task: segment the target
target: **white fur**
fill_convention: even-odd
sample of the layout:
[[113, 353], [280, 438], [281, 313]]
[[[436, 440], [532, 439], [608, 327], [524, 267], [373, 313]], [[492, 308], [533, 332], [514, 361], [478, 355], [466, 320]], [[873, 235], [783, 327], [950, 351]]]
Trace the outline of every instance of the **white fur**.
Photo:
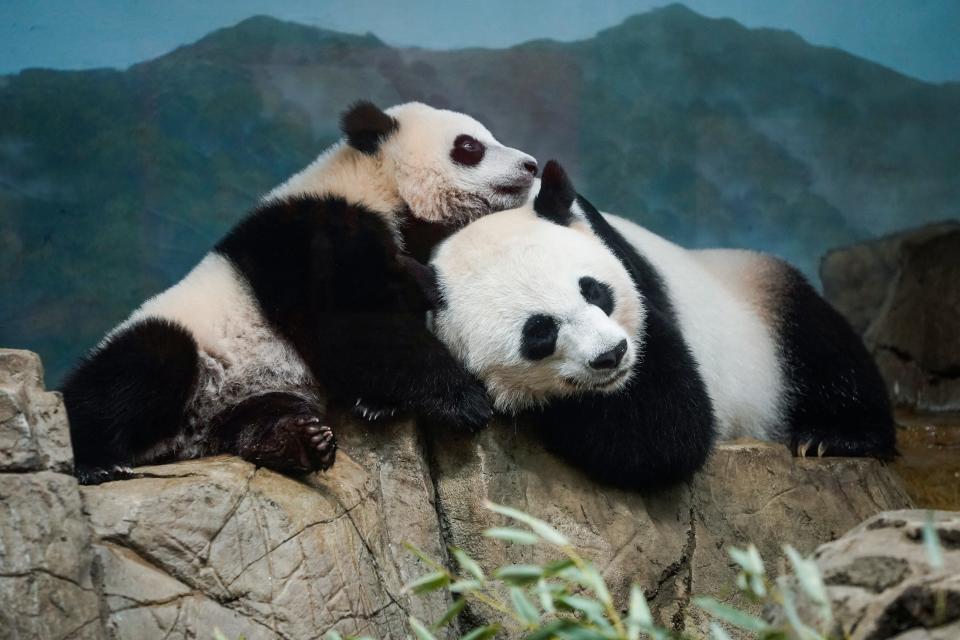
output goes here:
[[[436, 109], [414, 102], [386, 110], [399, 122], [399, 129], [386, 139], [375, 154], [363, 154], [341, 141], [323, 153], [310, 165], [265, 196], [265, 200], [299, 195], [336, 196], [367, 206], [393, 224], [395, 215], [408, 205], [413, 214], [427, 220], [466, 219], [523, 203], [527, 191], [504, 195], [497, 192], [499, 186], [532, 185], [532, 176], [522, 166], [531, 156], [499, 144], [482, 124], [464, 114]], [[277, 390], [314, 397], [317, 391], [312, 375], [298, 353], [266, 322], [246, 281], [226, 258], [211, 252], [178, 284], [145, 302], [115, 332], [147, 318], [167, 319], [187, 329], [196, 341], [200, 360], [199, 385], [188, 409], [189, 429], [143, 455], [145, 460], [175, 449], [188, 458], [201, 452], [206, 424], [220, 411], [254, 395]], [[454, 163], [449, 154], [458, 135], [469, 134], [485, 144], [488, 152], [477, 167], [465, 167]]]
[[738, 295], [695, 253], [682, 248], [623, 218], [606, 214], [611, 224], [652, 263], [664, 279], [685, 339], [692, 352], [705, 383], [717, 417], [720, 439], [743, 437], [768, 438], [781, 422], [785, 393], [783, 376], [774, 331], [748, 299]]
[[[446, 304], [433, 315], [433, 330], [464, 363], [469, 370], [483, 380], [499, 410], [515, 409], [540, 402], [553, 395], [564, 394], [607, 381], [615, 374], [622, 374], [610, 390], [623, 387], [637, 355], [637, 341], [641, 339], [645, 311], [630, 277], [621, 264], [595, 237], [539, 219], [529, 204], [519, 209], [492, 214], [465, 227], [439, 247], [431, 263], [438, 269]], [[556, 352], [543, 360], [530, 361], [520, 354], [523, 327], [529, 316], [540, 312], [560, 321]], [[615, 303], [611, 318], [582, 298], [578, 280], [587, 275], [612, 287]], [[597, 373], [588, 363], [626, 338], [629, 347], [617, 371]]]
[[[449, 220], [466, 221], [487, 213], [517, 206], [527, 198], [532, 176], [523, 169], [523, 162], [536, 162], [530, 155], [503, 145], [479, 122], [464, 114], [414, 102], [393, 107], [385, 111], [400, 122], [399, 129], [382, 143], [377, 153], [370, 155], [361, 153], [343, 143], [334, 146], [313, 163], [268, 194], [267, 199], [303, 194], [322, 195], [336, 194], [380, 212], [393, 213], [407, 204], [413, 214], [426, 220]], [[462, 134], [471, 136], [485, 144], [486, 152], [482, 161], [475, 167], [462, 166], [452, 160], [450, 154], [455, 139]], [[523, 186], [522, 193], [511, 195], [496, 192], [497, 186]]]

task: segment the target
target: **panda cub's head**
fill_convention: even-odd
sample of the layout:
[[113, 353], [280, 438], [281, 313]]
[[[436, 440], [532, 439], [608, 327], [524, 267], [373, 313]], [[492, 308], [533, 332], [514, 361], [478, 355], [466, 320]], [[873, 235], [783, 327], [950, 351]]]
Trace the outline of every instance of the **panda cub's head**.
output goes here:
[[399, 197], [408, 205], [413, 215], [428, 221], [465, 222], [489, 213], [518, 206], [526, 200], [537, 172], [537, 160], [522, 151], [504, 146], [480, 123], [467, 115], [414, 102], [398, 105], [382, 111], [369, 102], [359, 102], [343, 114], [341, 125], [348, 145], [365, 154], [377, 157], [382, 164], [383, 175], [392, 177]]
[[616, 392], [627, 383], [639, 353], [645, 313], [638, 291], [623, 265], [572, 211], [575, 192], [558, 164], [554, 170], [545, 171], [536, 201], [519, 208], [490, 215], [463, 228], [438, 247], [432, 261], [437, 290], [437, 307], [431, 317], [432, 329], [470, 371], [484, 382], [498, 410], [508, 411], [542, 403], [550, 398], [586, 391]]

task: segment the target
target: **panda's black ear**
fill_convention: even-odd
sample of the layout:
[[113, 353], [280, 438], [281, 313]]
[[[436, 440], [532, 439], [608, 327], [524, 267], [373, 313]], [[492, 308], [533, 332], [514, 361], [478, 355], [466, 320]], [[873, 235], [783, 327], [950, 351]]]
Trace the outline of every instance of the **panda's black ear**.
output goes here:
[[383, 141], [399, 128], [399, 122], [369, 101], [358, 101], [341, 115], [341, 128], [350, 146], [366, 154], [375, 154]]
[[426, 298], [431, 309], [438, 309], [444, 306], [445, 302], [436, 269], [431, 265], [424, 265], [414, 258], [403, 254], [398, 254], [398, 260], [405, 271], [412, 276]]
[[542, 173], [539, 192], [534, 201], [534, 209], [538, 216], [562, 226], [567, 226], [576, 220], [571, 208], [577, 195], [566, 173], [559, 163], [551, 159], [544, 168]]

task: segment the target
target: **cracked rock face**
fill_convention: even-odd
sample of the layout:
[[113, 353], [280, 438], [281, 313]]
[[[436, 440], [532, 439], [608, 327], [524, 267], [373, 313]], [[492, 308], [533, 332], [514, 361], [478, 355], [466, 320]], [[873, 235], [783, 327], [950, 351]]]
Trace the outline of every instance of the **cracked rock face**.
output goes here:
[[31, 352], [0, 349], [0, 637], [21, 640], [99, 639], [104, 637], [100, 619], [99, 593], [93, 578], [94, 557], [90, 547], [91, 535], [83, 514], [76, 480], [68, 473], [72, 468], [72, 457], [65, 411], [59, 394], [44, 391], [40, 359]]
[[[408, 615], [435, 622], [451, 604], [448, 595], [406, 596], [401, 586], [428, 571], [402, 544], [408, 541], [444, 562], [448, 545], [465, 548], [487, 568], [536, 558], [537, 549], [509, 546], [479, 536], [482, 529], [504, 523], [482, 507], [485, 499], [522, 508], [560, 528], [603, 570], [618, 600], [625, 603], [630, 582], [643, 585], [660, 620], [679, 629], [704, 628], [690, 604], [691, 593], [730, 599], [734, 574], [723, 547], [755, 541], [768, 559], [777, 558], [785, 540], [808, 552], [880, 511], [910, 506], [900, 484], [881, 463], [860, 459], [793, 459], [782, 446], [732, 443], [719, 447], [706, 469], [687, 485], [645, 496], [601, 486], [551, 456], [515, 425], [494, 425], [477, 436], [418, 428], [411, 423], [365, 425], [331, 416], [341, 449], [332, 471], [291, 479], [228, 456], [143, 468], [138, 479], [80, 488], [66, 472], [71, 466], [68, 431], [59, 395], [43, 391], [39, 361], [32, 353], [0, 351], [0, 442], [23, 449], [4, 449], [0, 467], [0, 637], [67, 639], [209, 638], [217, 627], [229, 637], [298, 639], [319, 637], [332, 628], [343, 634], [405, 639]], [[874, 575], [873, 588], [887, 589], [899, 576], [896, 563], [875, 567], [861, 560], [845, 573], [848, 583]], [[926, 601], [919, 593], [909, 606], [922, 611]], [[485, 618], [487, 611], [472, 609], [473, 622]]]
[[895, 403], [925, 411], [960, 411], [960, 258], [960, 224], [951, 221], [832, 251], [824, 257], [820, 268], [826, 298], [842, 312], [861, 334], [879, 364]]
[[818, 548], [815, 557], [827, 583], [836, 621], [851, 640], [946, 640], [960, 637], [960, 512], [934, 512], [934, 525], [941, 541], [943, 565], [940, 569], [932, 568], [921, 537], [927, 511], [902, 510], [880, 514], [866, 521], [839, 539]]

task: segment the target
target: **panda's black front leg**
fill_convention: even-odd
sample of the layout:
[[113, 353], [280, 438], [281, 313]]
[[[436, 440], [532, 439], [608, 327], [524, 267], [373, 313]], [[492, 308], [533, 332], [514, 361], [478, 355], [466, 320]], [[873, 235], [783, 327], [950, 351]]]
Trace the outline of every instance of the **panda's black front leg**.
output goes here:
[[414, 413], [425, 419], [472, 431], [485, 427], [493, 415], [492, 406], [483, 385], [468, 372], [427, 329], [422, 316], [412, 313], [337, 314], [328, 318], [318, 340], [317, 357], [313, 359], [312, 367], [320, 382], [341, 402], [351, 407], [358, 416], [370, 420], [383, 419], [403, 413]]

